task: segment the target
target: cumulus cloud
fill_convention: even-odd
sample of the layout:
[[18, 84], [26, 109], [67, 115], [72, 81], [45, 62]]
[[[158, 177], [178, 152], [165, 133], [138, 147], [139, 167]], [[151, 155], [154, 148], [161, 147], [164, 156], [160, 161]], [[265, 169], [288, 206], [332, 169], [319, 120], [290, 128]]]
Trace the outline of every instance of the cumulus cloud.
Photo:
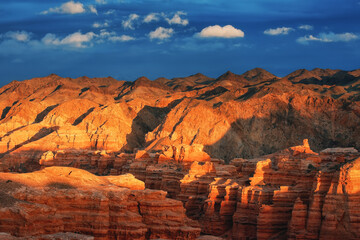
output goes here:
[[110, 41], [115, 42], [119, 42], [117, 41], [124, 42], [135, 40], [135, 38], [128, 35], [123, 35], [119, 36], [112, 36], [108, 38]]
[[244, 33], [242, 30], [234, 28], [232, 25], [227, 25], [223, 27], [222, 27], [218, 25], [213, 25], [215, 26], [209, 26], [203, 29], [202, 30], [200, 33], [196, 34], [197, 37], [206, 38], [242, 38], [244, 37]]
[[176, 12], [172, 18], [170, 18], [166, 17], [165, 19], [168, 23], [168, 24], [172, 25], [173, 24], [177, 24], [185, 26], [189, 24], [189, 23], [188, 19], [183, 18], [180, 16], [186, 16], [187, 14], [185, 12], [179, 11], [177, 12]]
[[79, 2], [70, 1], [65, 3], [64, 3], [58, 7], [48, 9], [48, 10], [42, 12], [42, 14], [56, 13], [71, 14], [75, 14], [84, 13], [85, 11], [84, 5], [83, 4]]
[[41, 14], [57, 13], [62, 14], [79, 14], [87, 12], [92, 12], [90, 13], [98, 14], [97, 10], [94, 5], [90, 5], [86, 7], [80, 2], [69, 1], [69, 2], [64, 3], [58, 7], [51, 8], [45, 11], [41, 12]]
[[106, 21], [102, 23], [100, 22], [94, 22], [92, 25], [93, 28], [104, 28], [109, 27], [109, 23], [110, 22]]
[[107, 15], [110, 15], [115, 13], [115, 10], [113, 9], [111, 9], [107, 11], [103, 14]]
[[152, 31], [149, 33], [149, 37], [151, 40], [155, 39], [164, 40], [169, 38], [174, 34], [174, 30], [172, 28], [168, 28], [158, 27], [156, 30]]
[[80, 48], [84, 48], [90, 45], [91, 45], [91, 41], [96, 35], [95, 33], [91, 32], [90, 32], [83, 34], [80, 32], [75, 32], [61, 39], [54, 34], [50, 33], [46, 34], [42, 39], [41, 41], [46, 45], [56, 45], [54, 46], [63, 45], [67, 45], [73, 47]]
[[125, 42], [135, 40], [135, 38], [128, 35], [124, 35], [118, 36], [115, 31], [109, 32], [104, 29], [103, 28], [100, 32], [99, 37], [100, 38], [99, 42], [103, 42], [104, 40], [108, 40], [112, 42]]
[[130, 29], [134, 30], [135, 29], [134, 24], [134, 23], [138, 18], [139, 20], [139, 15], [135, 14], [130, 14], [127, 19], [122, 21], [122, 25], [124, 28], [125, 29]]
[[315, 28], [311, 25], [302, 25], [298, 27], [299, 29], [304, 30], [309, 30], [307, 31], [312, 30]]
[[97, 16], [98, 13], [96, 8], [92, 5], [90, 5], [89, 8], [90, 12], [96, 14]]
[[32, 34], [32, 33], [24, 31], [9, 31], [2, 35], [0, 35], [0, 37], [2, 37], [15, 40], [21, 42], [26, 42], [30, 41]]
[[289, 32], [294, 31], [296, 31], [293, 28], [289, 27], [280, 27], [273, 29], [271, 28], [264, 31], [264, 34], [271, 35], [287, 35]]
[[309, 35], [302, 37], [298, 38], [297, 41], [299, 43], [303, 44], [307, 44], [312, 41], [323, 42], [328, 42], [326, 43], [333, 42], [348, 42], [350, 41], [359, 39], [359, 36], [353, 33], [348, 33], [350, 32], [344, 33], [340, 33], [338, 34], [331, 32], [327, 33], [321, 33], [317, 36]]
[[49, 48], [61, 48], [65, 50], [74, 50], [74, 49], [91, 47], [95, 44], [98, 44], [106, 42], [112, 43], [121, 42], [126, 42], [136, 40], [136, 38], [128, 35], [117, 35], [115, 31], [109, 32], [105, 29], [101, 29], [98, 33], [90, 32], [85, 33], [77, 32], [69, 34], [66, 36], [59, 36], [52, 33], [48, 33], [40, 39], [32, 39], [32, 33], [24, 31], [11, 31], [0, 35], [0, 55], [16, 54], [14, 55], [22, 54], [26, 51], [31, 50], [42, 51]]
[[160, 20], [160, 16], [163, 14], [157, 13], [151, 13], [146, 16], [144, 18], [143, 22], [145, 23], [149, 23], [154, 21], [156, 22]]

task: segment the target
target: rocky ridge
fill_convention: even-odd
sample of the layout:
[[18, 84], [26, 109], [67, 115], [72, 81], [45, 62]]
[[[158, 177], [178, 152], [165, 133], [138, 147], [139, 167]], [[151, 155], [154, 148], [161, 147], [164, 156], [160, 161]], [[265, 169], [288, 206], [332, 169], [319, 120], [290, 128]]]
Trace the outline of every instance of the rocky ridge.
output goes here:
[[[16, 158], [17, 154], [37, 157], [45, 151], [54, 151], [74, 149], [118, 151], [128, 152], [138, 148], [144, 148], [153, 152], [161, 150], [164, 145], [184, 144], [188, 145], [201, 144], [210, 156], [228, 161], [236, 157], [256, 157], [283, 149], [295, 145], [304, 138], [308, 138], [316, 152], [329, 147], [359, 147], [359, 118], [360, 114], [359, 95], [360, 78], [359, 71], [345, 71], [324, 69], [298, 70], [281, 79], [260, 68], [256, 68], [241, 75], [228, 72], [215, 79], [198, 74], [187, 77], [170, 79], [161, 78], [152, 81], [143, 76], [134, 82], [118, 81], [112, 78], [94, 78], [82, 77], [74, 79], [64, 78], [53, 74], [43, 78], [36, 78], [24, 81], [14, 81], [0, 89], [0, 157], [3, 162]], [[19, 164], [32, 160], [28, 158], [19, 160]]]

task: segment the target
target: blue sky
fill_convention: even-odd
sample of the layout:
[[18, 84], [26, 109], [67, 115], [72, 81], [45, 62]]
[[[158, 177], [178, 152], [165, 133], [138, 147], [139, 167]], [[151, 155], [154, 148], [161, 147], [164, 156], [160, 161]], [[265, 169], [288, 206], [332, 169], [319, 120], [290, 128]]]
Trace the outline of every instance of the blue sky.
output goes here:
[[299, 68], [312, 69], [316, 67], [350, 70], [360, 68], [360, 0], [236, 0], [90, 0], [69, 1], [51, 0], [10, 0], [0, 2], [0, 86], [11, 81], [44, 76], [54, 73], [64, 77], [77, 77], [85, 75], [91, 77], [102, 77], [111, 76], [120, 80], [133, 80], [144, 75], [150, 78], [187, 76], [199, 72], [212, 77], [216, 77], [229, 70], [240, 74], [248, 70], [259, 66], [281, 77]]

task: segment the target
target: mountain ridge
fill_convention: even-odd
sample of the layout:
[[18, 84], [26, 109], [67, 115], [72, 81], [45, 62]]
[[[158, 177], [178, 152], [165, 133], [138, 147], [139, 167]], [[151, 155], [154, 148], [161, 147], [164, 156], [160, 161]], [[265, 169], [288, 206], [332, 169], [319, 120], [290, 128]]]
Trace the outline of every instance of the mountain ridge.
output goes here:
[[33, 149], [44, 150], [52, 150], [76, 148], [133, 151], [134, 149], [155, 146], [151, 151], [158, 151], [164, 143], [179, 142], [186, 144], [202, 144], [210, 156], [229, 160], [235, 157], [254, 157], [295, 145], [303, 139], [308, 138], [317, 150], [338, 145], [360, 147], [359, 133], [360, 111], [360, 70], [346, 71], [315, 68], [311, 71], [300, 69], [282, 78], [277, 77], [263, 69], [256, 68], [239, 75], [229, 71], [216, 78], [211, 78], [199, 73], [186, 77], [169, 79], [161, 78], [152, 81], [143, 76], [134, 81], [119, 81], [111, 77], [101, 78], [89, 78], [85, 76], [77, 78], [64, 78], [54, 74], [45, 77], [13, 82], [0, 88], [0, 157], [7, 158], [12, 154]]

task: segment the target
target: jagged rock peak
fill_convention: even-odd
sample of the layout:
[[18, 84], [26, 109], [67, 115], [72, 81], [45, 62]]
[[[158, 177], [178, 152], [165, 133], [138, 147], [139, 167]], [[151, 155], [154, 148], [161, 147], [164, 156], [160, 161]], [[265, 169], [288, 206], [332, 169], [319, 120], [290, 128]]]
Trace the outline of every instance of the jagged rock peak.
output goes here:
[[197, 73], [189, 76], [192, 77], [196, 77], [200, 78], [207, 77], [207, 76], [201, 73]]
[[261, 68], [255, 68], [253, 69], [248, 71], [241, 75], [248, 80], [266, 80], [276, 78], [278, 77], [269, 72]]
[[60, 76], [54, 73], [52, 73], [46, 77], [51, 78], [60, 77]]
[[218, 80], [233, 80], [241, 76], [239, 75], [238, 75], [230, 71], [228, 71], [226, 72], [219, 77], [218, 76]]
[[150, 80], [146, 77], [144, 76], [142, 76], [138, 78], [134, 81], [137, 82], [143, 82], [144, 81], [148, 82], [152, 81]]
[[145, 86], [150, 86], [152, 83], [152, 81], [147, 78], [148, 77], [143, 76], [138, 78], [133, 82], [134, 87]]

